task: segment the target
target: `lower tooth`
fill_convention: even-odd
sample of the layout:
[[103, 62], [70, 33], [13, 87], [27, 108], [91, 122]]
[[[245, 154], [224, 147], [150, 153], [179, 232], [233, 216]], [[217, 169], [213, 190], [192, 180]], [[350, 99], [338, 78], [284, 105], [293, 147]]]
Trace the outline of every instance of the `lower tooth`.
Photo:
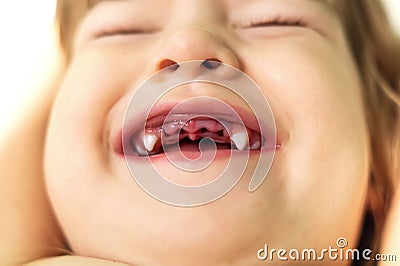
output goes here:
[[255, 141], [257, 142], [253, 143], [253, 146], [252, 144], [251, 149], [256, 150], [254, 149], [259, 149], [261, 146], [261, 142], [259, 141]]
[[148, 155], [148, 151], [139, 143], [135, 142], [132, 138], [130, 142], [130, 143], [133, 149], [137, 152], [138, 156], [146, 156]]

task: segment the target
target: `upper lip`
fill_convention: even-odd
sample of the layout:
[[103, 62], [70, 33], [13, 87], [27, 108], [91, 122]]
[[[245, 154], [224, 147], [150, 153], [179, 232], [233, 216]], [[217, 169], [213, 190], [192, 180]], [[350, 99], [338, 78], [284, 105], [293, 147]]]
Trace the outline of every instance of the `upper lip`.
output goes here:
[[[157, 125], [161, 125], [173, 109], [181, 103], [181, 101], [169, 101], [167, 102], [161, 102], [146, 110], [140, 110], [130, 117], [126, 116], [124, 120], [124, 125], [114, 137], [113, 135], [112, 144], [114, 151], [120, 154], [123, 154], [123, 143], [127, 143], [132, 135], [141, 130], [144, 130], [146, 126]], [[275, 132], [275, 124], [271, 125], [260, 119], [258, 120], [256, 116], [251, 112], [242, 107], [229, 105], [236, 112], [243, 122], [246, 127], [254, 131], [261, 133], [264, 139], [274, 139], [277, 146], [281, 143]], [[212, 101], [209, 102], [193, 103], [189, 106], [179, 107], [179, 112], [183, 114], [191, 114], [208, 115], [223, 119], [225, 114], [220, 109], [220, 105], [216, 104]], [[205, 106], [207, 107], [205, 111]], [[266, 130], [261, 130], [262, 128]]]

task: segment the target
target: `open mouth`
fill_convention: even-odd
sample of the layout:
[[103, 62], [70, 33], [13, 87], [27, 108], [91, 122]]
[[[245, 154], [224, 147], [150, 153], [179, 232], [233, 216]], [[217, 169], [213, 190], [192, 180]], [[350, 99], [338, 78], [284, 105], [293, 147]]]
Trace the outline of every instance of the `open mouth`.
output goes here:
[[[236, 117], [224, 108], [217, 106], [212, 103], [201, 102], [189, 105], [179, 109], [173, 110], [178, 103], [163, 104], [152, 110], [148, 116], [148, 119], [142, 119], [146, 116], [139, 115], [129, 123], [124, 126], [122, 137], [116, 150], [125, 155], [131, 157], [154, 157], [165, 153], [173, 148], [178, 148], [183, 154], [192, 154], [195, 158], [200, 153], [199, 146], [200, 141], [204, 139], [211, 139], [215, 144], [218, 151], [241, 151], [248, 150], [252, 152], [262, 151], [263, 149], [274, 150], [280, 146], [275, 141], [275, 133], [270, 130], [261, 131], [259, 122], [252, 113], [247, 112], [240, 108], [234, 107], [236, 113]], [[204, 111], [206, 105], [207, 112]]]
[[[143, 156], [151, 156], [163, 153], [167, 149], [178, 144], [180, 149], [187, 152], [199, 152], [199, 143], [201, 139], [206, 138], [213, 140], [217, 145], [217, 149], [236, 150], [242, 150], [246, 149], [257, 150], [261, 148], [263, 141], [260, 133], [245, 126], [233, 122], [229, 118], [222, 115], [217, 115], [222, 118], [217, 120], [203, 114], [191, 119], [187, 119], [188, 116], [193, 116], [193, 114], [174, 114], [167, 117], [159, 116], [147, 121], [145, 130], [136, 132], [130, 137], [129, 142], [131, 150], [127, 149], [126, 153], [132, 152], [132, 155]], [[215, 117], [216, 115], [209, 115]]]

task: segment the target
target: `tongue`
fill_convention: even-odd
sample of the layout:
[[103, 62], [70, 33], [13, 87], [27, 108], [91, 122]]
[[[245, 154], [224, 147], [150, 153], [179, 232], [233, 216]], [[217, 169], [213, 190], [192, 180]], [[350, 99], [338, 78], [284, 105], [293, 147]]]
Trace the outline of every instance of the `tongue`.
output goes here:
[[185, 140], [179, 143], [179, 146], [180, 150], [185, 157], [189, 159], [194, 160], [199, 158], [201, 154], [199, 148], [199, 144], [198, 142], [194, 142]]
[[[210, 152], [208, 151], [214, 152], [215, 146], [209, 145], [202, 145], [202, 151], [200, 151], [200, 145], [199, 141], [194, 142], [187, 139], [183, 139], [179, 144], [179, 148], [182, 153], [185, 157], [189, 159], [194, 160], [198, 159], [201, 155], [201, 152]], [[231, 148], [231, 144], [225, 143], [227, 144], [217, 144], [219, 150], [223, 149], [228, 150]]]

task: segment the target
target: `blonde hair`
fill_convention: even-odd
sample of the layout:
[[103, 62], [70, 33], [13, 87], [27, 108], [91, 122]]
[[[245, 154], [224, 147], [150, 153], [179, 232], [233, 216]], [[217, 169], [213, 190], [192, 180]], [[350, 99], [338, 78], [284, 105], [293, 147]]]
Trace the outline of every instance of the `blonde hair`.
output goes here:
[[[350, 0], [334, 0], [330, 1], [342, 22], [345, 33], [362, 81], [363, 82], [365, 110], [371, 138], [370, 140], [371, 154], [370, 193], [374, 196], [367, 210], [361, 242], [377, 251], [380, 241], [382, 229], [394, 192], [397, 183], [400, 178], [400, 63], [400, 45], [399, 40], [390, 26], [381, 1]], [[60, 41], [68, 62], [72, 55], [72, 44], [75, 31], [84, 15], [90, 7], [89, 1], [58, 0], [57, 9], [57, 20], [59, 25]]]
[[[370, 191], [373, 195], [367, 213], [366, 217], [373, 216], [373, 238], [365, 241], [370, 243], [374, 249], [378, 251], [383, 225], [386, 218], [395, 189], [400, 178], [400, 66], [400, 42], [390, 26], [381, 1], [348, 0], [334, 0], [334, 4], [340, 17], [361, 78], [363, 84], [365, 109], [370, 135], [371, 158]], [[369, 228], [364, 228], [366, 232]]]

